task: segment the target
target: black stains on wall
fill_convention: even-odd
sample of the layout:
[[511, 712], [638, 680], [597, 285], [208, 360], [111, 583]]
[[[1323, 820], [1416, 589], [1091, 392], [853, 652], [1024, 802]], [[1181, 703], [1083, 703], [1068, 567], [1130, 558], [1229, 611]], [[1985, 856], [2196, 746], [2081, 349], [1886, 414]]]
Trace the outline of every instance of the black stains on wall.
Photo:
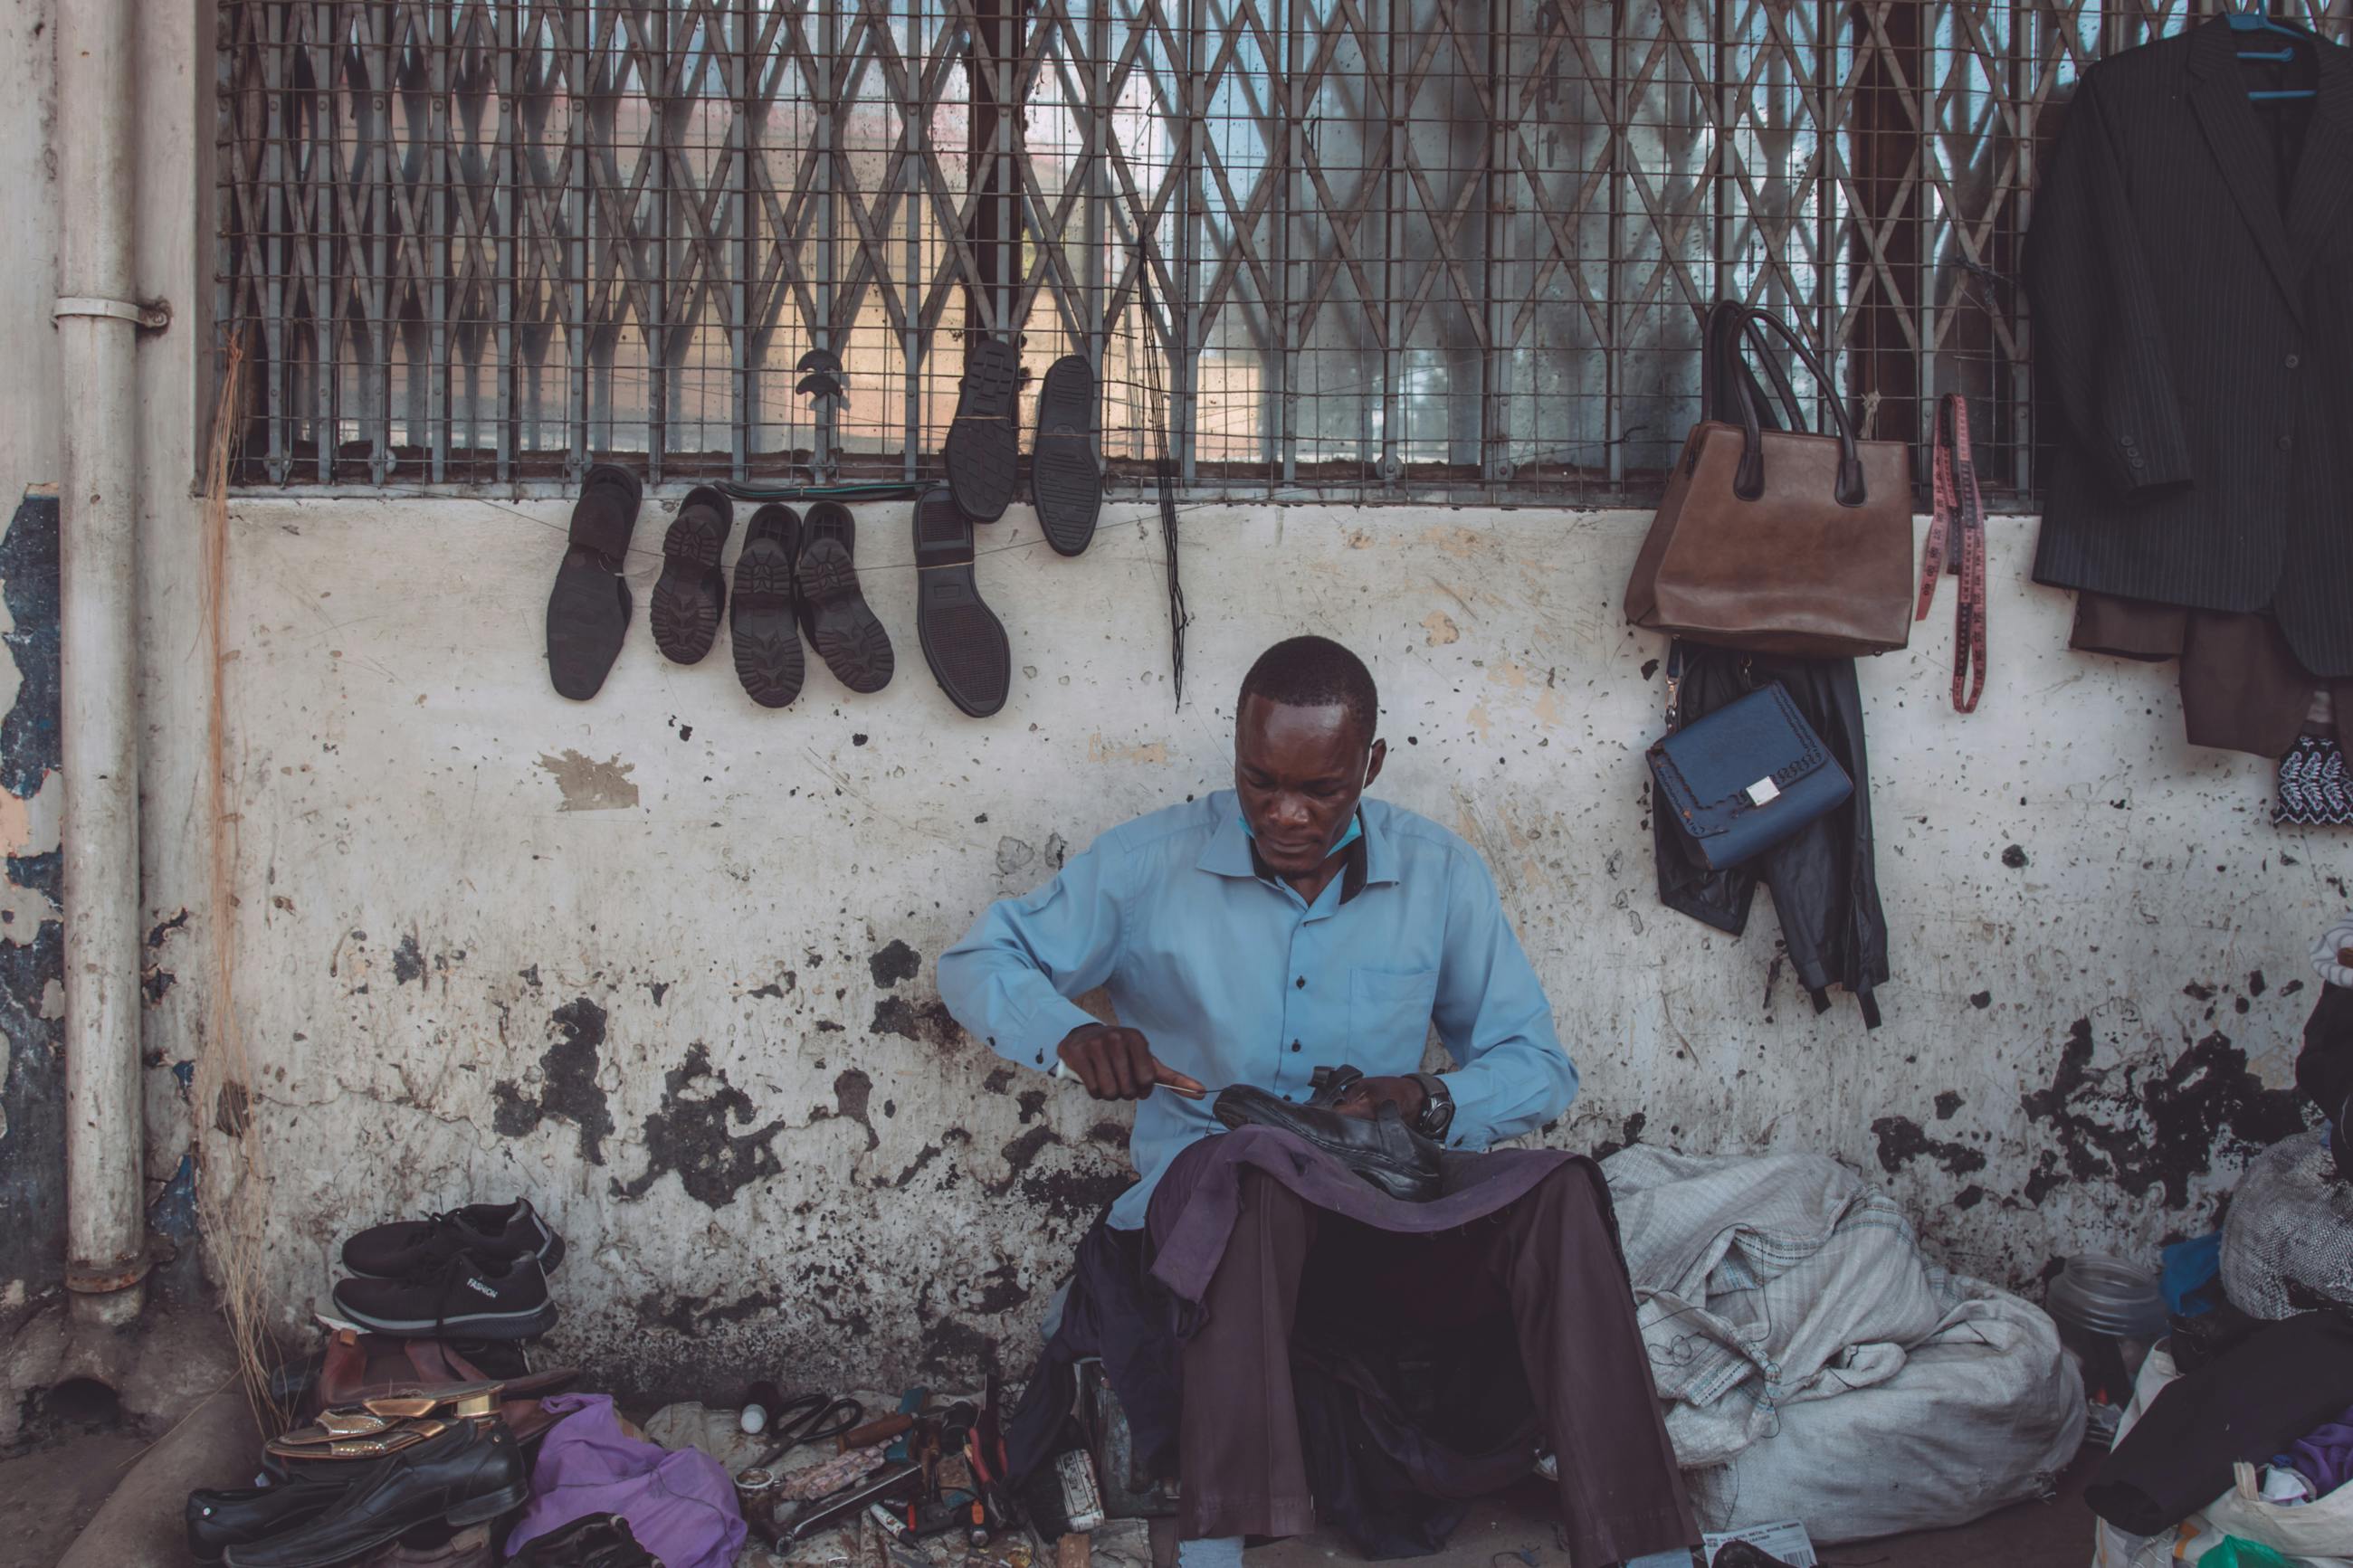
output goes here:
[[404, 934], [396, 948], [393, 958], [396, 984], [421, 982], [425, 971], [425, 964], [416, 935], [412, 932]]
[[844, 1070], [837, 1076], [832, 1088], [837, 1100], [834, 1114], [857, 1122], [865, 1129], [869, 1152], [877, 1147], [880, 1140], [871, 1119], [870, 1110], [872, 1086], [871, 1077], [862, 1071], [853, 1068]]
[[982, 1084], [983, 1090], [987, 1093], [1003, 1095], [1012, 1084], [1014, 1075], [1009, 1068], [998, 1068], [988, 1073]]
[[921, 955], [902, 940], [894, 940], [870, 956], [868, 962], [874, 984], [879, 988], [889, 989], [918, 973], [921, 967]]
[[2022, 847], [2013, 843], [2005, 847], [2000, 857], [2001, 862], [2005, 867], [2014, 869], [2023, 868], [2030, 864], [2029, 855]]
[[1643, 1132], [1647, 1125], [1647, 1117], [1645, 1113], [1638, 1111], [1628, 1116], [1622, 1123], [1620, 1137], [1615, 1140], [1605, 1140], [1594, 1148], [1592, 1157], [1598, 1161], [1606, 1160], [1611, 1155], [1641, 1142]]
[[958, 1053], [967, 1042], [967, 1038], [937, 998], [919, 1005], [900, 994], [878, 999], [868, 1032], [874, 1036], [895, 1035], [948, 1054]]
[[1950, 1121], [1964, 1102], [1964, 1098], [1959, 1092], [1948, 1089], [1938, 1093], [1935, 1098], [1935, 1114], [1938, 1121]]
[[1017, 1103], [1020, 1123], [1025, 1126], [1034, 1119], [1040, 1116], [1048, 1099], [1047, 1091], [1040, 1089], [1024, 1090], [1018, 1098]]
[[2028, 1200], [2035, 1203], [2062, 1179], [2113, 1182], [2130, 1196], [2161, 1189], [2167, 1207], [2185, 1207], [2189, 1179], [2211, 1171], [2216, 1155], [2242, 1155], [2292, 1136], [2305, 1128], [2305, 1112], [2293, 1090], [2269, 1089], [2247, 1068], [2246, 1054], [2218, 1030], [2196, 1041], [2159, 1071], [2135, 1061], [2095, 1068], [2093, 1030], [2088, 1017], [2073, 1024], [2050, 1086], [2021, 1097], [2026, 1116], [2049, 1127], [2058, 1148], [2043, 1157], [2028, 1184]]
[[599, 1054], [607, 1039], [607, 1013], [592, 1000], [582, 996], [554, 1010], [549, 1023], [559, 1037], [540, 1058], [543, 1079], [539, 1096], [530, 1098], [513, 1080], [501, 1080], [493, 1086], [493, 1129], [503, 1137], [526, 1136], [549, 1116], [572, 1122], [578, 1131], [580, 1153], [592, 1163], [603, 1165], [603, 1140], [616, 1130], [606, 1095], [596, 1081]]
[[643, 1173], [627, 1184], [612, 1183], [615, 1196], [640, 1198], [662, 1175], [675, 1172], [689, 1195], [712, 1209], [724, 1207], [744, 1186], [776, 1174], [783, 1169], [772, 1143], [786, 1123], [779, 1118], [744, 1133], [731, 1129], [750, 1126], [756, 1115], [749, 1097], [711, 1065], [706, 1048], [699, 1043], [690, 1047], [682, 1067], [667, 1072], [660, 1109], [644, 1120], [643, 1131], [649, 1163]]
[[1877, 1118], [1871, 1126], [1877, 1142], [1877, 1156], [1883, 1170], [1893, 1174], [1911, 1161], [1926, 1154], [1949, 1173], [1961, 1174], [1983, 1170], [1987, 1163], [1984, 1152], [1966, 1144], [1931, 1139], [1919, 1125], [1901, 1116]]
[[975, 1374], [994, 1374], [1002, 1371], [998, 1346], [992, 1338], [970, 1325], [955, 1319], [944, 1318], [924, 1326], [923, 1333], [923, 1352], [917, 1370], [954, 1380], [978, 1381]]
[[[62, 926], [57, 919], [46, 919], [0, 931], [0, 1028], [8, 1043], [0, 1079], [0, 1279], [20, 1279], [37, 1295], [61, 1283], [65, 1252], [64, 1065], [62, 1020], [43, 1016], [45, 993], [63, 981]], [[0, 539], [0, 598], [8, 611], [9, 628], [0, 634], [20, 677], [15, 701], [0, 722], [0, 788], [24, 800], [35, 796], [60, 763], [58, 507], [55, 498], [26, 498]], [[61, 900], [61, 855], [52, 852], [6, 858], [6, 877], [15, 887], [42, 893], [55, 905]]]

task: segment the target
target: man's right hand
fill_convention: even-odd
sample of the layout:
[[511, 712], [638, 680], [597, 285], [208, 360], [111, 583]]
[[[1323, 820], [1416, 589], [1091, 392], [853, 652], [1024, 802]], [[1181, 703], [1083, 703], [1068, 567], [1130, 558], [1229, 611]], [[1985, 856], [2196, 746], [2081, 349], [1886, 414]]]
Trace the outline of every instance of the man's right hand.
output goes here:
[[1095, 1099], [1102, 1100], [1141, 1100], [1149, 1097], [1157, 1086], [1192, 1100], [1205, 1096], [1205, 1086], [1155, 1060], [1143, 1032], [1130, 1027], [1096, 1024], [1080, 1027], [1063, 1038], [1057, 1054]]

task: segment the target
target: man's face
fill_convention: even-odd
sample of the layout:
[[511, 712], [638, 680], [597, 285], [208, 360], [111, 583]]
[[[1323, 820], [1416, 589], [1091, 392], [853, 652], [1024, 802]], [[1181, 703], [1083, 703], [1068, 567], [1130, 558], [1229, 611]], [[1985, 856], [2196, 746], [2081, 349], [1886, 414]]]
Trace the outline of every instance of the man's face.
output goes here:
[[1322, 865], [1355, 813], [1363, 791], [1378, 773], [1386, 745], [1374, 740], [1343, 706], [1303, 707], [1280, 705], [1254, 693], [1244, 700], [1237, 720], [1235, 785], [1261, 858], [1278, 876], [1303, 876]]

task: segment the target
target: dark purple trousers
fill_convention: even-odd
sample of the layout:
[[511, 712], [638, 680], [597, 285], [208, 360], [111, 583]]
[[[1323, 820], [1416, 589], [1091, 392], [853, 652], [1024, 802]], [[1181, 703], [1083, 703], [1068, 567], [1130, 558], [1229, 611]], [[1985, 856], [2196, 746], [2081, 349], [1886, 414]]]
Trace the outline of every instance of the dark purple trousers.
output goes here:
[[[1305, 1160], [1233, 1162], [1235, 1135], [1207, 1140], [1178, 1155], [1155, 1195], [1150, 1227], [1156, 1241], [1177, 1233], [1186, 1209], [1214, 1189], [1225, 1240], [1198, 1292], [1181, 1344], [1180, 1537], [1282, 1536], [1311, 1531], [1315, 1523], [1293, 1398], [1289, 1344], [1304, 1300], [1312, 1311], [1393, 1312], [1416, 1325], [1514, 1332], [1535, 1407], [1560, 1466], [1559, 1492], [1572, 1568], [1596, 1568], [1700, 1541], [1649, 1371], [1605, 1184], [1591, 1161], [1537, 1151], [1504, 1181], [1472, 1180], [1497, 1207], [1472, 1202], [1472, 1217], [1438, 1230], [1426, 1226], [1462, 1211], [1458, 1191], [1430, 1205], [1396, 1205], [1345, 1175], [1356, 1190], [1322, 1204], [1332, 1164], [1281, 1133]], [[1451, 1157], [1470, 1161], [1520, 1160], [1514, 1154]]]

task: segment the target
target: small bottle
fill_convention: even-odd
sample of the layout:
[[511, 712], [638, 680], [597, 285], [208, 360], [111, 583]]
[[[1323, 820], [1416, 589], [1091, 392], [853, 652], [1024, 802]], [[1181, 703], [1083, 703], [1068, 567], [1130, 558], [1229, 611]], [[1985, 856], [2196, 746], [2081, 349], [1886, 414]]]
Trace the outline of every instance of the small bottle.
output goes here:
[[781, 1392], [772, 1381], [761, 1380], [753, 1384], [744, 1397], [739, 1417], [739, 1428], [747, 1435], [757, 1435], [765, 1430], [772, 1417], [772, 1413], [782, 1406], [783, 1401]]

